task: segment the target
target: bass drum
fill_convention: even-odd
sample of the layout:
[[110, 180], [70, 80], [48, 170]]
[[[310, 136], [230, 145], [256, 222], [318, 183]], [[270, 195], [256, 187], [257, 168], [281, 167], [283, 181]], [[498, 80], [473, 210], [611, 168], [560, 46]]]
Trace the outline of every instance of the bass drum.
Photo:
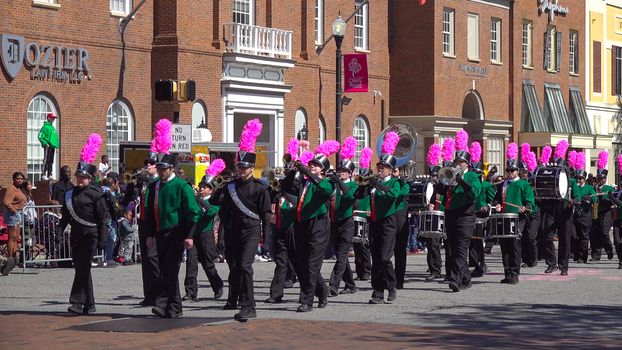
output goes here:
[[565, 199], [568, 194], [569, 188], [569, 179], [565, 168], [561, 167], [543, 167], [536, 170], [534, 177], [533, 188], [534, 186], [534, 192], [537, 199]]
[[433, 180], [428, 178], [426, 179], [415, 179], [412, 183], [411, 181], [411, 186], [407, 201], [409, 213], [420, 210], [424, 211], [429, 209], [427, 205], [431, 203], [434, 192], [434, 185], [437, 183]]

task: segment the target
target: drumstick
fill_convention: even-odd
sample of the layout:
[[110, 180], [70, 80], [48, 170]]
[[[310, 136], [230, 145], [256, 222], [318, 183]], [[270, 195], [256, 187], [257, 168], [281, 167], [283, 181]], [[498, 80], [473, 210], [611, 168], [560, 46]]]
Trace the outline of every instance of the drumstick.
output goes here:
[[[520, 209], [522, 206], [514, 204], [509, 202], [505, 202], [505, 205], [508, 205], [513, 207], [518, 208]], [[530, 212], [532, 210], [528, 208], [525, 208], [525, 212], [526, 211]]]

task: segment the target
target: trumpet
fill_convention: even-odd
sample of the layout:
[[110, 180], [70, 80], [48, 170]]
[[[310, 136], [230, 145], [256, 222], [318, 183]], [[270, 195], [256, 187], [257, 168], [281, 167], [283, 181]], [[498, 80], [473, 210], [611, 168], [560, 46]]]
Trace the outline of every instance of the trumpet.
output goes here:
[[370, 185], [372, 180], [377, 178], [377, 176], [375, 175], [371, 175], [365, 176], [357, 175], [354, 180], [357, 185], [360, 186], [365, 186]]
[[270, 182], [270, 187], [271, 187], [273, 191], [277, 192], [281, 191], [281, 182], [277, 179], [275, 179]]
[[220, 175], [218, 175], [214, 178], [214, 182], [216, 187], [220, 187], [226, 185], [231, 182], [235, 180], [236, 180], [237, 177], [233, 176], [235, 177], [226, 178]]
[[464, 170], [458, 167], [444, 167], [439, 170], [438, 175], [438, 181], [442, 184], [448, 186], [456, 186], [457, 184], [456, 177], [464, 172]]

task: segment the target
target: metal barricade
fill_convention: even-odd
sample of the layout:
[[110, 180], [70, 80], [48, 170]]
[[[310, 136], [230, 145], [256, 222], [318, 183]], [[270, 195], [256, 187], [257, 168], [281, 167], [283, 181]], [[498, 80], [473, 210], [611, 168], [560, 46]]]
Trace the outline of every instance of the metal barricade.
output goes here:
[[[71, 248], [70, 229], [70, 225], [61, 233], [59, 227], [61, 216], [61, 205], [36, 205], [34, 206], [27, 206], [23, 209], [21, 227], [21, 249], [24, 273], [27, 267], [71, 267], [72, 253]], [[103, 250], [98, 250], [94, 258], [103, 262]]]

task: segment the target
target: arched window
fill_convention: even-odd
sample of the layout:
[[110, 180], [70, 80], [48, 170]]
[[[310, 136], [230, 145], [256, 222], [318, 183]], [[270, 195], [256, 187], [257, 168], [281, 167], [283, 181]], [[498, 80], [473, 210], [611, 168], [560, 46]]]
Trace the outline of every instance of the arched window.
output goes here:
[[308, 131], [308, 126], [306, 113], [304, 109], [302, 108], [301, 108], [296, 111], [295, 116], [295, 122], [294, 137], [296, 137], [300, 139], [300, 131], [304, 128], [306, 127]]
[[198, 128], [198, 126], [202, 124], [206, 126], [207, 128], [207, 116], [206, 109], [204, 104], [202, 100], [198, 100], [193, 103], [192, 108], [192, 128], [194, 129]]
[[318, 123], [319, 125], [319, 140], [318, 138], [319, 143], [317, 144], [320, 144], [326, 140], [326, 125], [323, 116], [320, 115]]
[[357, 141], [357, 149], [354, 161], [354, 163], [358, 166], [359, 157], [361, 152], [364, 147], [369, 147], [370, 142], [370, 138], [369, 127], [367, 123], [365, 115], [360, 115], [355, 119], [353, 129], [353, 136]]
[[[44, 153], [38, 138], [39, 132], [45, 121], [48, 113], [52, 113], [58, 116], [58, 111], [52, 100], [42, 94], [38, 94], [29, 103], [27, 114], [27, 177], [32, 184], [41, 180], [41, 174], [42, 170]], [[57, 177], [56, 175], [58, 167], [58, 153], [54, 161], [53, 168], [53, 177]], [[60, 118], [53, 124], [60, 136], [59, 128], [60, 122]]]
[[107, 113], [107, 123], [106, 121], [107, 137], [106, 154], [108, 155], [112, 171], [119, 172], [119, 143], [125, 141], [132, 141], [133, 137], [133, 130], [134, 126], [132, 114], [128, 106], [123, 102], [119, 100], [115, 100], [110, 106]]

